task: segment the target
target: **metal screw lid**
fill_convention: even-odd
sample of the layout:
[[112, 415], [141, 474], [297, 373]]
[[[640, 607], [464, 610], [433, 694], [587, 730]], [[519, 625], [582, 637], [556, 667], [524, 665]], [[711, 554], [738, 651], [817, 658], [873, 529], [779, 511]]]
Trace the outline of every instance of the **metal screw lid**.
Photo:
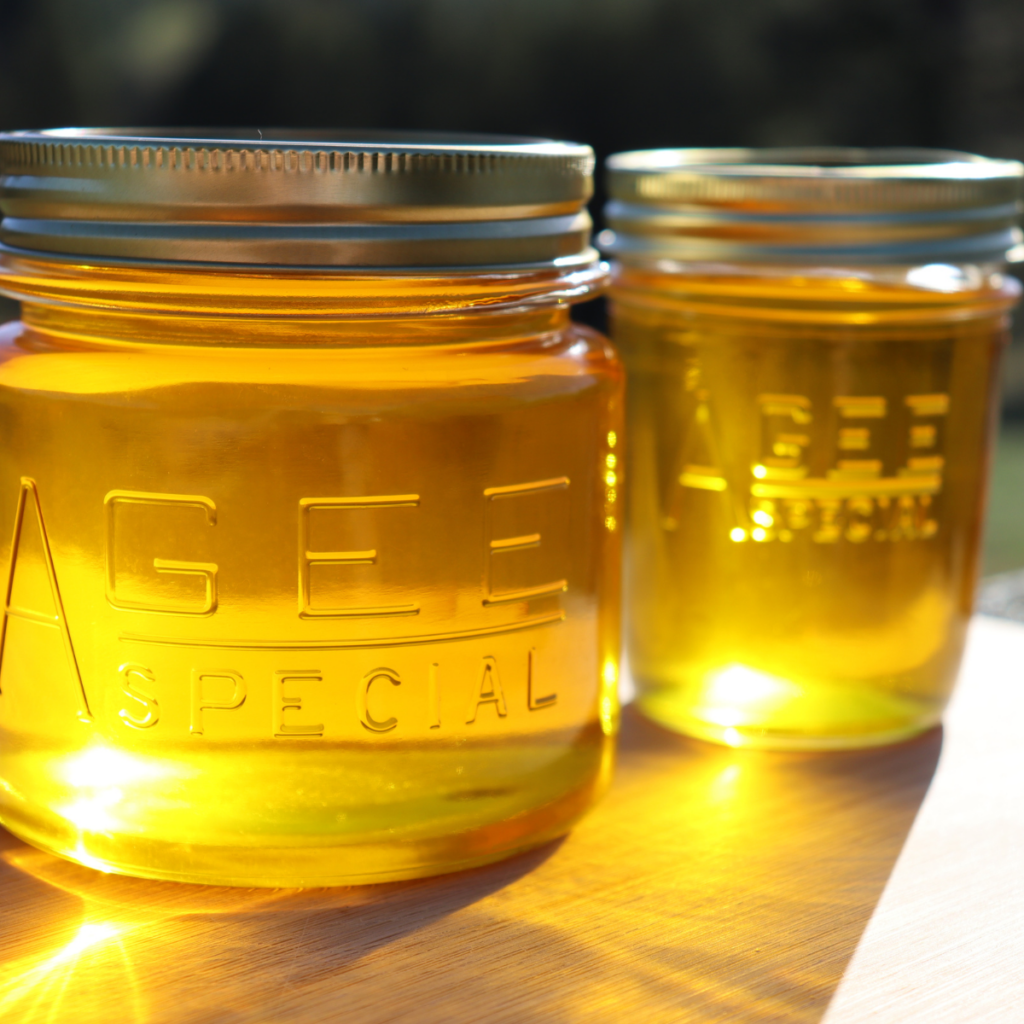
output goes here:
[[620, 257], [685, 261], [792, 262], [807, 264], [868, 263], [907, 264], [941, 262], [982, 263], [1020, 257], [1022, 237], [1019, 227], [1024, 166], [1016, 161], [991, 159], [953, 151], [913, 149], [860, 149], [822, 147], [761, 149], [663, 149], [615, 154], [607, 160], [608, 186], [612, 199], [604, 210], [609, 229], [598, 236], [599, 247]]
[[571, 266], [595, 262], [585, 204], [592, 193], [593, 152], [588, 146], [542, 139], [460, 134], [268, 130], [236, 131], [72, 128], [0, 134], [0, 242], [5, 247], [71, 257], [255, 265], [440, 268]]

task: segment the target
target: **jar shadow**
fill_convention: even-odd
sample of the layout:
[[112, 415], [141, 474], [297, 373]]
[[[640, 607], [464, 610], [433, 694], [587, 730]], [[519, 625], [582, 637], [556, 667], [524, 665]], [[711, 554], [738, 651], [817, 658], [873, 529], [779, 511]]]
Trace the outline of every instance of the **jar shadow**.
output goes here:
[[901, 744], [864, 750], [829, 752], [771, 752], [733, 749], [675, 735], [630, 710], [624, 717], [618, 789], [652, 842], [643, 858], [655, 890], [673, 909], [650, 909], [665, 925], [649, 931], [637, 956], [647, 969], [650, 1000], [687, 1008], [687, 1021], [820, 1021], [887, 883], [934, 775], [944, 741], [941, 726]]
[[676, 736], [625, 709], [618, 775], [605, 801], [566, 839], [492, 866], [419, 881], [335, 889], [253, 890], [175, 884], [104, 875], [33, 850], [4, 833], [0, 846], [0, 885], [9, 905], [2, 919], [3, 968], [0, 977], [0, 1016], [10, 1024], [60, 1019], [59, 1003], [72, 997], [77, 1021], [206, 1022], [313, 1021], [343, 1012], [346, 1022], [494, 1020], [555, 1022], [643, 1020], [819, 1021], [877, 903], [932, 777], [942, 745], [941, 729], [892, 748], [825, 754], [738, 751]]

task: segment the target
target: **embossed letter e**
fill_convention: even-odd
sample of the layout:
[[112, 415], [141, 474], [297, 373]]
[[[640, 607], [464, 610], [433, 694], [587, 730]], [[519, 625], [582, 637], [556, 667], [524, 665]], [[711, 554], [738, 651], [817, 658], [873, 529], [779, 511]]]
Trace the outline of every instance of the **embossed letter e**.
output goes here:
[[[569, 524], [568, 477], [559, 477], [510, 486], [490, 487], [485, 489], [487, 554], [484, 606], [500, 605], [553, 596], [564, 592], [568, 586], [567, 578], [557, 578], [537, 583], [527, 582], [531, 568], [554, 568], [551, 559], [560, 559], [566, 546]], [[541, 531], [494, 537], [496, 521], [500, 516], [510, 522], [517, 522], [527, 508], [538, 519], [560, 528], [544, 549]], [[537, 565], [532, 566], [527, 552], [535, 552], [541, 556]]]
[[323, 723], [297, 723], [291, 720], [293, 716], [285, 716], [286, 711], [298, 712], [302, 710], [302, 697], [293, 693], [289, 694], [285, 692], [288, 687], [305, 681], [312, 682], [322, 682], [324, 676], [318, 669], [310, 670], [279, 670], [274, 673], [273, 710], [273, 736], [278, 737], [311, 737], [323, 735], [324, 727]]
[[299, 616], [304, 619], [317, 618], [339, 618], [417, 615], [420, 607], [416, 602], [381, 605], [317, 606], [314, 601], [312, 569], [320, 567], [375, 565], [378, 559], [378, 549], [327, 551], [311, 550], [312, 518], [316, 512], [322, 514], [337, 511], [357, 512], [361, 511], [419, 507], [420, 497], [416, 494], [374, 496], [302, 498], [299, 502], [298, 575]]

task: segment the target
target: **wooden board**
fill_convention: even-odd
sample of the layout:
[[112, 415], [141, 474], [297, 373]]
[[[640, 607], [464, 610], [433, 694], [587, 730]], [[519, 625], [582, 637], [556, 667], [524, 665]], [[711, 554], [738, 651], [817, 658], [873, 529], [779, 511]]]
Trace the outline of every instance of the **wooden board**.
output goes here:
[[6, 1024], [69, 1021], [79, 1024], [283, 1024], [287, 1022], [544, 1022], [554, 1024], [633, 1022], [962, 1022], [1019, 1020], [1024, 940], [1024, 742], [1024, 626], [976, 619], [967, 666], [946, 726], [907, 744], [875, 751], [822, 755], [739, 752], [673, 736], [626, 712], [617, 780], [605, 801], [566, 840], [491, 868], [420, 882], [336, 890], [254, 891], [155, 883], [104, 875], [58, 861], [0, 832], [0, 1019]]

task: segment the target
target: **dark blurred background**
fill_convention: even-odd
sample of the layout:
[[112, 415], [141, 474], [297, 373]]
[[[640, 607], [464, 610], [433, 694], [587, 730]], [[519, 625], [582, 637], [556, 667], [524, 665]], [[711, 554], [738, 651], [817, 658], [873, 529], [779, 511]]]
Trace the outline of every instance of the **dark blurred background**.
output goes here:
[[[78, 125], [389, 127], [533, 134], [588, 141], [601, 157], [619, 149], [668, 145], [780, 145], [825, 144], [938, 146], [1024, 159], [1024, 0], [0, 0], [0, 129]], [[994, 573], [1024, 565], [1024, 526], [1017, 510], [1024, 496], [1024, 334], [1019, 336], [1004, 367], [1004, 433], [998, 461], [986, 569]]]
[[496, 131], [589, 140], [601, 154], [640, 146], [828, 143], [945, 146], [1024, 158], [1024, 4], [1019, 0], [0, 0], [0, 123], [4, 128], [75, 124], [374, 126]]

